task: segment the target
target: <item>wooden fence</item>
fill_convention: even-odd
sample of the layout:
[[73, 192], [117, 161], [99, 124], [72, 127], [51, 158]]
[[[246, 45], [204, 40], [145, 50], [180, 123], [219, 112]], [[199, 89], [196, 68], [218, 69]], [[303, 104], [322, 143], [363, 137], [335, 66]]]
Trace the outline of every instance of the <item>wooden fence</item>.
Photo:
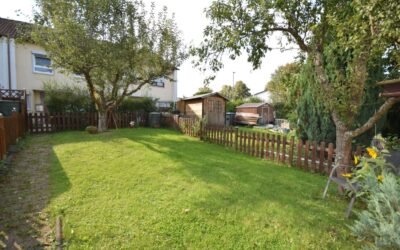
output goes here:
[[203, 140], [229, 147], [239, 152], [247, 154], [251, 156], [274, 161], [302, 169], [306, 171], [328, 174], [331, 170], [334, 162], [335, 152], [333, 144], [324, 142], [318, 143], [314, 141], [304, 141], [300, 139], [295, 141], [294, 137], [288, 137], [284, 135], [259, 132], [251, 132], [241, 131], [237, 128], [229, 127], [206, 127], [202, 129], [201, 138]]
[[[74, 113], [29, 113], [28, 118], [27, 124], [29, 132], [34, 134], [41, 133], [45, 133], [69, 130], [78, 130], [83, 129], [88, 126], [97, 126], [98, 120], [98, 113], [89, 113], [78, 112]], [[147, 114], [143, 112], [127, 112], [125, 113], [109, 113], [107, 117], [108, 128], [122, 128], [129, 127], [131, 121], [135, 121], [136, 125], [143, 126], [147, 123]]]
[[26, 131], [25, 114], [23, 113], [12, 112], [12, 114], [10, 117], [6, 117], [0, 116], [0, 160], [6, 159], [5, 158], [8, 150], [11, 145], [15, 144], [20, 137], [24, 136]]
[[[202, 127], [199, 131], [198, 126], [198, 119], [192, 118], [186, 118], [175, 116], [172, 118], [163, 118], [168, 121], [164, 125], [178, 129], [182, 132], [190, 136], [200, 137], [202, 140], [228, 147], [238, 152], [244, 153], [253, 157], [270, 160], [308, 171], [324, 174], [329, 174], [333, 166], [335, 158], [335, 149], [332, 143], [297, 140], [293, 137], [288, 137], [284, 135], [262, 132], [252, 132], [242, 131], [237, 128], [231, 127]], [[356, 155], [361, 154], [361, 148], [357, 147]], [[173, 124], [172, 127], [167, 125]]]

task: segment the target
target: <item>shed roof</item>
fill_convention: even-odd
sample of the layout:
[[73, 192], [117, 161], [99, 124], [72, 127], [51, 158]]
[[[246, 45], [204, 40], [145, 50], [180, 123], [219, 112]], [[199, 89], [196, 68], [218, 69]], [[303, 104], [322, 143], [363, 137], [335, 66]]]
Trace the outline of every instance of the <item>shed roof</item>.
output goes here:
[[25, 22], [19, 21], [3, 18], [0, 17], [0, 37], [3, 36], [8, 36], [12, 38], [15, 38], [17, 34], [18, 29], [16, 28], [20, 25], [32, 25], [30, 24]]
[[243, 104], [239, 106], [235, 107], [238, 108], [256, 108], [260, 107], [264, 105], [269, 105], [266, 103], [247, 103]]
[[180, 99], [183, 100], [188, 100], [203, 99], [208, 97], [217, 96], [223, 98], [223, 99], [228, 100], [228, 99], [217, 92], [213, 92], [215, 93], [210, 93], [199, 95], [194, 96]]

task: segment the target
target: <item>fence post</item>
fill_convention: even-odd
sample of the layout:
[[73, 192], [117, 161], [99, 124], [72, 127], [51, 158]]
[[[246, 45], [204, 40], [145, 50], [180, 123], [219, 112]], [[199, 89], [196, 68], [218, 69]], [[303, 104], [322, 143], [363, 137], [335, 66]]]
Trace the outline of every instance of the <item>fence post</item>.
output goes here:
[[292, 136], [290, 140], [289, 156], [288, 164], [291, 166], [295, 165], [293, 163], [294, 144], [294, 137]]
[[12, 133], [13, 133], [12, 143], [15, 144], [17, 141], [18, 136], [19, 138], [20, 130], [22, 128], [20, 128], [18, 120], [18, 113], [16, 111], [12, 111], [11, 115], [12, 123], [15, 128]]
[[238, 151], [238, 134], [239, 136], [238, 132], [238, 128], [236, 127], [234, 131], [235, 135], [235, 150]]
[[303, 142], [300, 138], [298, 141], [297, 148], [297, 155], [296, 164], [298, 168], [301, 168], [302, 158], [302, 154]]
[[319, 151], [319, 172], [323, 174], [324, 172], [324, 167], [325, 151], [325, 143], [323, 140], [320, 144]]
[[0, 114], [0, 160], [5, 158], [6, 154], [6, 144], [5, 131], [4, 118], [2, 114]]

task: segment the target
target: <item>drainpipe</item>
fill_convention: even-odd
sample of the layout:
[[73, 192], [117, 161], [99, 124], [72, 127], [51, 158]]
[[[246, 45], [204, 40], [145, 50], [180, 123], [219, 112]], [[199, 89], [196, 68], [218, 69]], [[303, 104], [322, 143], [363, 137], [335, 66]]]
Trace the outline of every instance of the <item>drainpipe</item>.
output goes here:
[[10, 37], [8, 34], [7, 39], [7, 57], [8, 73], [8, 83], [9, 89], [10, 91], [12, 87], [11, 84], [11, 63], [10, 58], [11, 54], [10, 49]]

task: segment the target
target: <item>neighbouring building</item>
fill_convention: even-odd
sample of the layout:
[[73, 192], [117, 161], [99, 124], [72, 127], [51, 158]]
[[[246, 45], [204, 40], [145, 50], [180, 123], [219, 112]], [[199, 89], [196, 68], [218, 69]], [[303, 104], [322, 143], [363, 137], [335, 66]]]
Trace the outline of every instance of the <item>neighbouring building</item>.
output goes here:
[[235, 122], [239, 124], [254, 125], [262, 125], [266, 124], [273, 123], [275, 119], [274, 116], [274, 110], [272, 106], [270, 104], [266, 103], [246, 103], [236, 107], [236, 111]]
[[195, 117], [199, 118], [207, 117], [208, 125], [215, 126], [225, 126], [226, 100], [228, 99], [216, 92], [214, 93], [204, 94], [186, 98], [182, 98], [177, 105], [178, 110], [185, 116], [190, 117]]
[[262, 101], [266, 103], [270, 103], [272, 102], [271, 97], [271, 93], [269, 91], [265, 90], [254, 94], [253, 97], [257, 97], [261, 99]]
[[[17, 89], [26, 91], [26, 102], [28, 112], [45, 112], [44, 95], [45, 97], [44, 86], [44, 82], [56, 82], [60, 84], [84, 84], [84, 79], [73, 74], [62, 73], [58, 70], [52, 68], [52, 63], [50, 59], [42, 48], [34, 44], [24, 43], [16, 43], [17, 27], [22, 24], [27, 24], [22, 22], [8, 19], [0, 18], [0, 89]], [[146, 86], [132, 96], [136, 97], [149, 97], [157, 99], [157, 106], [162, 108], [169, 107], [177, 101], [177, 71], [175, 71], [171, 79], [161, 78], [150, 85]]]

